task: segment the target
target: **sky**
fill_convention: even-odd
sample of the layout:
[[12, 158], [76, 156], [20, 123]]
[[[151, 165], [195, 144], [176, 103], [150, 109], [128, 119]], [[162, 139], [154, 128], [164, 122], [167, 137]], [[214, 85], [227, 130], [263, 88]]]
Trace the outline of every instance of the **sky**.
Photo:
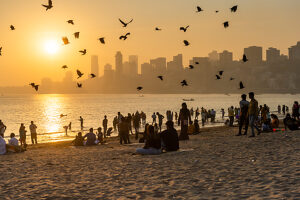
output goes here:
[[[279, 48], [284, 54], [288, 54], [288, 48], [300, 40], [300, 28], [298, 20], [300, 16], [300, 0], [294, 0], [53, 0], [53, 9], [46, 11], [40, 4], [47, 4], [47, 0], [0, 0], [0, 47], [2, 47], [2, 56], [0, 56], [0, 86], [15, 86], [26, 85], [30, 82], [40, 82], [42, 78], [48, 77], [55, 81], [60, 81], [65, 76], [61, 66], [66, 65], [73, 71], [79, 69], [84, 72], [90, 73], [90, 55], [99, 55], [100, 75], [103, 71], [103, 66], [107, 63], [114, 65], [114, 58], [116, 51], [122, 51], [124, 61], [128, 60], [128, 55], [138, 55], [140, 64], [157, 57], [165, 57], [169, 60], [180, 52], [184, 55], [184, 64], [187, 65], [190, 58], [194, 56], [205, 56], [214, 49], [220, 52], [226, 49], [234, 53], [234, 60], [242, 57], [244, 47], [255, 45], [264, 47], [264, 51], [269, 47]], [[133, 22], [124, 29], [117, 18], [127, 21], [133, 18]], [[131, 31], [131, 34], [126, 41], [119, 41], [119, 36]], [[63, 46], [61, 38], [66, 36], [71, 40], [69, 45]], [[190, 25], [190, 29], [185, 33], [179, 31], [179, 27]], [[231, 13], [230, 8], [235, 5], [239, 5], [237, 13]], [[230, 27], [225, 30], [222, 24], [225, 20], [230, 22]], [[80, 39], [76, 40], [72, 34], [80, 30]], [[98, 40], [99, 37], [105, 37], [106, 44], [102, 45]], [[56, 44], [57, 50], [44, 47], [50, 43], [50, 45]], [[87, 55], [83, 56], [77, 51], [87, 49]], [[196, 6], [200, 6], [204, 11], [196, 14]], [[183, 45], [183, 40], [187, 40], [192, 44], [187, 47]], [[66, 21], [73, 18], [75, 25], [70, 25]], [[155, 27], [159, 27], [163, 30], [159, 32], [154, 31]], [[10, 25], [14, 25], [16, 30], [10, 31]], [[49, 49], [55, 52], [48, 53]], [[214, 12], [219, 9], [219, 13]]]

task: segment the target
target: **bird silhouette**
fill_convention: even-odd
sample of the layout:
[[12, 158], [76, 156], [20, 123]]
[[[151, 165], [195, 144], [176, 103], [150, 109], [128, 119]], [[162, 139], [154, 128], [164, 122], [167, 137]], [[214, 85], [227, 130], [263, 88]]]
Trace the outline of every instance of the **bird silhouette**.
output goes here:
[[189, 46], [191, 44], [186, 40], [183, 41], [183, 42], [185, 46]]
[[220, 11], [218, 10], [214, 11], [217, 13]]
[[98, 39], [102, 44], [105, 44], [105, 39], [106, 38], [102, 37]]
[[132, 18], [131, 21], [130, 21], [127, 23], [126, 23], [119, 18], [119, 21], [122, 23], [123, 27], [127, 27], [127, 25], [131, 23], [133, 20]]
[[159, 76], [156, 78], [159, 78], [162, 82], [163, 80], [163, 76]]
[[63, 69], [67, 69], [69, 67], [67, 65], [63, 65], [62, 68]]
[[29, 85], [33, 87], [31, 88], [34, 88], [37, 92], [39, 88], [39, 85], [37, 85], [34, 83], [30, 83]]
[[68, 115], [60, 114], [60, 118], [62, 118]]
[[82, 83], [77, 83], [77, 87], [80, 88], [82, 88]]
[[74, 25], [74, 21], [72, 20], [68, 20], [67, 23]]
[[222, 78], [218, 75], [216, 75], [217, 80], [220, 80]]
[[157, 31], [161, 31], [162, 29], [158, 27], [156, 27], [155, 30]]
[[228, 28], [229, 26], [229, 21], [227, 21], [223, 23], [224, 27], [224, 28]]
[[80, 50], [79, 53], [83, 54], [81, 55], [86, 55], [87, 51], [85, 48], [84, 50]]
[[235, 80], [235, 79], [231, 77], [230, 80], [231, 81]]
[[2, 47], [0, 47], [0, 56], [2, 56]]
[[219, 71], [219, 75], [222, 76], [224, 71]]
[[238, 89], [244, 89], [245, 88], [242, 82], [242, 80], [239, 85], [241, 87]]
[[15, 30], [15, 27], [12, 25], [10, 25], [10, 29], [13, 30]]
[[140, 91], [144, 88], [140, 86], [136, 88], [138, 89], [136, 90]]
[[64, 44], [65, 45], [66, 45], [70, 43], [67, 37], [63, 37], [62, 40]]
[[77, 72], [78, 78], [76, 79], [78, 79], [82, 77], [84, 74], [79, 70], [77, 70]]
[[204, 10], [199, 6], [197, 6], [197, 11], [195, 12], [199, 13], [200, 12]]
[[90, 74], [91, 78], [95, 78], [96, 76], [96, 75], [92, 73]]
[[29, 85], [33, 87], [35, 86], [35, 83], [30, 83]]
[[180, 27], [180, 30], [184, 31], [185, 33], [189, 27], [189, 25], [185, 27]]
[[237, 11], [238, 5], [233, 6], [231, 9], [230, 7], [231, 12], [236, 12]]
[[53, 6], [52, 0], [48, 0], [48, 5], [46, 5], [42, 4], [42, 6], [46, 8], [46, 11], [54, 7]]
[[189, 65], [189, 69], [194, 69], [194, 66], [193, 65]]
[[196, 65], [201, 64], [199, 62], [195, 62], [195, 64], [198, 64]]
[[187, 86], [188, 86], [187, 82], [188, 81], [185, 80], [181, 81], [181, 85], [182, 87]]
[[244, 63], [248, 61], [248, 59], [246, 55], [244, 54], [242, 59]]
[[74, 35], [75, 38], [78, 39], [80, 34], [80, 32], [75, 32]]
[[124, 39], [123, 40], [125, 41], [126, 40], [128, 35], [130, 35], [129, 31], [127, 34], [126, 32], [126, 34], [119, 37], [120, 40]]

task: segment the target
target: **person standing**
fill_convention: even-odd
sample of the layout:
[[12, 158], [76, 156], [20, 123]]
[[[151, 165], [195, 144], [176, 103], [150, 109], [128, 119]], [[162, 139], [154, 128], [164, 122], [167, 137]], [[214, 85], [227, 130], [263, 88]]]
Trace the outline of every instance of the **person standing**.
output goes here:
[[186, 103], [182, 103], [182, 107], [179, 114], [178, 121], [178, 126], [182, 125], [181, 126], [181, 130], [179, 138], [179, 140], [187, 140], [189, 139], [188, 132], [188, 127], [190, 120], [191, 122], [191, 117], [189, 109], [188, 110], [187, 105]]
[[137, 110], [133, 118], [133, 124], [135, 131], [135, 139], [138, 140], [139, 129], [140, 125], [140, 115], [138, 111]]
[[156, 123], [156, 116], [155, 111], [152, 115], [152, 116], [153, 122], [152, 120], [152, 125]]
[[160, 131], [161, 132], [162, 123], [163, 123], [164, 116], [162, 115], [158, 112], [157, 113], [159, 124], [158, 123]]
[[285, 115], [286, 107], [284, 104], [282, 107], [282, 111], [283, 115]]
[[37, 131], [36, 133], [37, 126], [33, 123], [35, 122], [31, 121], [31, 125], [29, 127], [31, 135], [31, 140], [33, 145], [34, 143], [37, 144]]
[[68, 127], [71, 132], [72, 128], [72, 122], [70, 122], [68, 126]]
[[222, 119], [224, 119], [225, 113], [225, 112], [224, 108], [221, 109]]
[[230, 122], [229, 121], [229, 126], [233, 127], [231, 126], [233, 126], [234, 118], [234, 108], [232, 105], [229, 109], [228, 107], [228, 115]]
[[6, 130], [7, 127], [6, 127], [2, 121], [1, 119], [0, 122], [0, 134], [4, 139], [4, 134]]
[[278, 114], [281, 114], [281, 107], [282, 106], [278, 105]]
[[292, 117], [295, 119], [299, 120], [299, 105], [298, 101], [295, 101], [293, 106], [292, 109]]
[[258, 133], [258, 135], [260, 134], [260, 130], [259, 129], [255, 124], [256, 121], [258, 117], [258, 103], [255, 99], [254, 97], [254, 93], [252, 92], [250, 92], [249, 95], [249, 97], [251, 100], [249, 104], [248, 115], [249, 113], [249, 124], [251, 128], [252, 134], [252, 135], [248, 137], [255, 137], [254, 128], [257, 129]]
[[103, 130], [104, 138], [106, 138], [107, 131], [107, 127], [108, 121], [107, 116], [105, 115], [102, 123], [103, 127]]
[[25, 148], [26, 144], [26, 132], [28, 132], [24, 129], [26, 129], [23, 123], [21, 123], [21, 125], [19, 129], [19, 133], [21, 146], [24, 146]]
[[238, 132], [237, 136], [241, 136], [242, 134], [242, 128], [245, 123], [245, 130], [244, 135], [247, 135], [248, 126], [249, 122], [248, 115], [249, 102], [246, 100], [247, 96], [248, 95], [244, 94], [241, 96], [242, 100], [240, 102], [240, 110], [239, 127], [239, 134]]
[[83, 130], [83, 121], [84, 121], [81, 115], [79, 120], [80, 122], [81, 130]]

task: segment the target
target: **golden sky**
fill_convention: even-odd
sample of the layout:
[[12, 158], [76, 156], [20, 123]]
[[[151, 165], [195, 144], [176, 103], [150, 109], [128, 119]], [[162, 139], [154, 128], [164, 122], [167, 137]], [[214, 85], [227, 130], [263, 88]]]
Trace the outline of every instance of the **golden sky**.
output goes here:
[[[182, 52], [184, 56], [184, 64], [188, 65], [188, 60], [193, 56], [205, 56], [213, 50], [222, 51], [226, 49], [234, 52], [234, 59], [241, 58], [244, 47], [252, 45], [264, 46], [264, 51], [271, 46], [281, 49], [283, 53], [287, 54], [287, 48], [300, 40], [299, 12], [300, 0], [165, 0], [53, 0], [53, 9], [46, 11], [40, 4], [47, 4], [47, 0], [0, 0], [0, 44], [3, 48], [0, 58], [0, 86], [26, 85], [30, 82], [40, 82], [41, 78], [48, 77], [54, 80], [61, 80], [64, 74], [60, 67], [67, 64], [71, 70], [81, 69], [83, 71], [90, 72], [90, 55], [99, 55], [100, 74], [102, 74], [103, 66], [107, 63], [114, 65], [115, 52], [121, 50], [127, 61], [129, 55], [139, 55], [139, 63], [147, 62], [149, 59], [163, 56], [170, 60], [172, 56]], [[57, 52], [51, 54], [45, 50], [45, 46], [50, 40], [59, 43]], [[134, 21], [127, 28], [123, 28], [118, 20], [119, 17], [128, 22], [132, 17]], [[127, 41], [120, 41], [118, 37], [127, 32], [132, 32]], [[61, 39], [65, 35], [71, 40], [69, 45], [63, 47]], [[185, 33], [179, 31], [179, 27], [190, 25], [190, 29]], [[102, 46], [97, 39], [101, 36], [105, 37], [107, 44]], [[229, 8], [239, 4], [238, 12], [234, 13], [230, 12]], [[80, 30], [80, 40], [75, 40], [72, 34]], [[222, 25], [223, 21], [229, 21], [231, 26], [225, 30]], [[77, 52], [85, 48], [89, 52], [83, 57]], [[182, 41], [186, 39], [192, 44], [188, 47], [184, 47]], [[204, 12], [196, 13], [196, 6], [201, 6]], [[156, 25], [164, 30], [160, 32], [153, 31]], [[66, 21], [73, 18], [75, 25], [70, 25]], [[12, 23], [17, 29], [12, 32], [9, 28]], [[216, 14], [214, 10], [221, 11]]]

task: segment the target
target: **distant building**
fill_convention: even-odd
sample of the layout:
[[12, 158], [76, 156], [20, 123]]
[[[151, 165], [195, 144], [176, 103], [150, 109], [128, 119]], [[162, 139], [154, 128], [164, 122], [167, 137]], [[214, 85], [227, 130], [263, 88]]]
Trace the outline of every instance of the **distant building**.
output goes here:
[[158, 58], [150, 60], [150, 64], [151, 64], [153, 68], [155, 73], [160, 74], [165, 74], [167, 69], [167, 64], [166, 59], [165, 57], [161, 57], [159, 58]]
[[233, 61], [233, 53], [226, 50], [225, 50], [221, 53], [219, 53], [219, 60], [220, 64], [226, 64], [224, 65], [228, 64], [231, 64]]
[[247, 57], [249, 61], [248, 62], [252, 64], [260, 64], [262, 63], [262, 59], [263, 51], [262, 47], [255, 46], [251, 46], [247, 48], [244, 48], [244, 53]]
[[292, 61], [299, 61], [300, 59], [300, 41], [298, 41], [296, 45], [290, 47], [289, 50], [289, 60]]
[[[194, 66], [197, 69], [203, 69], [210, 66], [210, 61], [209, 57], [193, 57], [189, 62], [189, 64]], [[198, 63], [200, 64], [195, 64]]]
[[280, 50], [279, 50], [275, 48], [270, 47], [267, 51], [266, 49], [266, 59], [267, 63], [274, 63], [280, 61]]
[[213, 62], [218, 61], [219, 61], [219, 53], [218, 52], [214, 50], [213, 52], [212, 50], [212, 52], [208, 54], [209, 60]]
[[94, 55], [92, 55], [91, 58], [91, 73], [95, 74], [98, 78], [99, 75], [99, 67], [98, 60], [98, 56]]
[[167, 65], [167, 70], [171, 72], [179, 72], [183, 70], [183, 61], [182, 54], [178, 54], [177, 56], [173, 56], [173, 61], [168, 62]]
[[116, 75], [118, 76], [122, 76], [123, 72], [123, 57], [121, 52], [119, 51], [118, 51], [115, 56], [115, 67]]
[[149, 63], [143, 63], [141, 66], [141, 74], [144, 76], [149, 76], [153, 75], [153, 68], [151, 64]]
[[136, 55], [130, 55], [129, 58], [129, 72], [130, 76], [137, 76], [138, 74], [138, 56]]
[[105, 81], [108, 81], [113, 79], [114, 77], [114, 70], [112, 69], [112, 65], [108, 64], [107, 63], [104, 67], [104, 76], [103, 76]]

